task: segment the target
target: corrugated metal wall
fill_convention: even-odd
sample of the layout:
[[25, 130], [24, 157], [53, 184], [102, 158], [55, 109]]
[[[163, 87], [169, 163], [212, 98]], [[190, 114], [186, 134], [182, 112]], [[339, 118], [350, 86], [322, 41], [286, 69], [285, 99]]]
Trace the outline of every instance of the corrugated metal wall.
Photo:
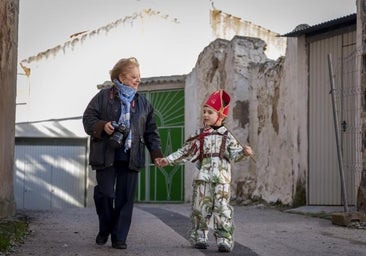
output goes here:
[[361, 115], [362, 111], [361, 106], [361, 88], [358, 87], [356, 80], [357, 75], [356, 68], [356, 57], [357, 53], [356, 46], [356, 32], [343, 34], [343, 56], [341, 66], [342, 81], [339, 96], [341, 104], [340, 108], [341, 110], [340, 117], [341, 127], [341, 139], [343, 162], [343, 167], [345, 178], [348, 203], [353, 205], [356, 204], [358, 187], [359, 185], [362, 168], [362, 157], [361, 153], [362, 147], [362, 126]]
[[18, 209], [59, 209], [67, 207], [84, 207], [86, 200], [86, 140], [78, 141], [77, 143], [70, 141], [65, 141], [54, 139], [31, 139], [16, 143], [15, 150], [15, 175], [14, 180], [15, 196]]
[[355, 204], [354, 190], [355, 186], [355, 159], [358, 148], [358, 132], [354, 129], [349, 129], [347, 134], [342, 128], [342, 123], [347, 118], [346, 122], [351, 126], [355, 127], [357, 122], [358, 110], [357, 104], [360, 95], [357, 90], [354, 76], [355, 50], [355, 44], [356, 36], [355, 32], [346, 32], [346, 33], [314, 40], [309, 43], [309, 164], [308, 187], [308, 204], [313, 205], [342, 205], [342, 201], [341, 184], [338, 163], [334, 122], [330, 90], [330, 80], [327, 55], [330, 54], [332, 58], [335, 86], [337, 91], [335, 91], [339, 124], [337, 128], [341, 136], [343, 161], [344, 166], [349, 166], [344, 169], [345, 175], [348, 203]]

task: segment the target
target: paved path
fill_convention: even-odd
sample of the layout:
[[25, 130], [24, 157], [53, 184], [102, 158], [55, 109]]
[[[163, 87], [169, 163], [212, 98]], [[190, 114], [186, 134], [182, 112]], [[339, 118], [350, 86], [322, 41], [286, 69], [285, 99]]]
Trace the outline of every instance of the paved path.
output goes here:
[[328, 220], [296, 214], [287, 213], [265, 207], [245, 206], [235, 206], [234, 218], [235, 224], [235, 247], [232, 253], [218, 253], [212, 234], [210, 232], [210, 247], [206, 250], [199, 250], [192, 248], [186, 238], [190, 225], [189, 218], [190, 204], [135, 204], [132, 227], [127, 242], [128, 250], [119, 250], [111, 248], [110, 242], [103, 246], [99, 246], [94, 243], [97, 230], [97, 217], [94, 208], [71, 209], [49, 212], [32, 211], [27, 213], [32, 217], [30, 228], [31, 232], [24, 244], [15, 248], [15, 251], [10, 255], [63, 256], [83, 256], [112, 255], [148, 256], [177, 255], [181, 256], [212, 255], [282, 256], [366, 256], [366, 230], [335, 226]]

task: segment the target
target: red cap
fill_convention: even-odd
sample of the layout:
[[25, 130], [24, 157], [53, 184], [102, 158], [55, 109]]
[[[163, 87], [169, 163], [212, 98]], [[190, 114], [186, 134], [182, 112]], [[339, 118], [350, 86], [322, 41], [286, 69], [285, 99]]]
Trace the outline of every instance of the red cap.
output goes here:
[[229, 104], [231, 99], [229, 94], [225, 91], [225, 90], [221, 89], [212, 93], [208, 98], [204, 105], [209, 107], [211, 108], [220, 114], [225, 117], [227, 117], [229, 110]]

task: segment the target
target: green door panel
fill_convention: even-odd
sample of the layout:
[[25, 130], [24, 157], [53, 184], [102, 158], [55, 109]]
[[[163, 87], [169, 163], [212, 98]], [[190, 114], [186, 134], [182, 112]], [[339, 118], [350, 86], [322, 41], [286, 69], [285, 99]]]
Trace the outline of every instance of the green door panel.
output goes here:
[[[140, 93], [150, 100], [155, 110], [155, 116], [161, 138], [163, 153], [167, 155], [182, 146], [184, 139], [184, 89], [176, 89], [172, 90], [141, 92]], [[146, 152], [146, 166], [139, 174], [138, 186], [135, 198], [137, 202], [180, 202], [184, 201], [184, 165], [176, 166], [170, 166], [163, 168], [158, 168], [152, 163], [148, 152]]]

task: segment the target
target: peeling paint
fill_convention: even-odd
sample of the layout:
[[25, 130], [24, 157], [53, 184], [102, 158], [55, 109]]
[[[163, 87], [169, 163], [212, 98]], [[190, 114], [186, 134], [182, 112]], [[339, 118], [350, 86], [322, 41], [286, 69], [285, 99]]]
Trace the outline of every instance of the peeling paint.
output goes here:
[[29, 77], [31, 72], [31, 69], [25, 66], [21, 63], [20, 64], [20, 65], [25, 73], [26, 76]]
[[296, 183], [296, 190], [294, 194], [294, 199], [292, 205], [294, 207], [299, 207], [305, 205], [306, 205], [306, 187], [305, 182], [299, 179]]
[[24, 66], [34, 61], [39, 61], [52, 55], [56, 55], [59, 51], [63, 50], [64, 53], [67, 48], [71, 47], [73, 49], [77, 45], [81, 44], [83, 42], [89, 37], [89, 38], [99, 34], [99, 33], [103, 32], [107, 33], [111, 30], [123, 24], [128, 24], [132, 26], [137, 19], [143, 20], [145, 17], [149, 17], [156, 16], [169, 22], [178, 24], [181, 22], [177, 18], [171, 17], [167, 14], [163, 14], [159, 11], [154, 10], [150, 8], [151, 9], [145, 9], [140, 12], [132, 14], [131, 16], [126, 16], [113, 22], [101, 27], [86, 33], [87, 31], [82, 32], [74, 34], [70, 36], [71, 40], [67, 41], [62, 45], [57, 46], [49, 49], [43, 52], [38, 53], [36, 56], [32, 56], [28, 58], [21, 61], [22, 65]]
[[264, 50], [268, 56], [274, 59], [285, 55], [287, 38], [281, 37], [279, 34], [268, 29], [264, 28], [249, 21], [246, 21], [217, 9], [210, 10], [210, 23], [213, 35], [217, 38], [221, 38], [225, 39], [230, 40], [235, 36], [244, 36], [256, 38], [259, 38], [266, 42], [267, 46]]
[[278, 113], [278, 106], [279, 96], [280, 94], [278, 84], [275, 88], [272, 103], [272, 112], [271, 119], [272, 125], [274, 129], [278, 136], [279, 132], [279, 128]]
[[212, 62], [212, 65], [207, 74], [207, 82], [208, 80], [211, 84], [213, 80], [213, 78], [218, 69], [219, 65], [219, 61], [216, 57], [212, 57], [211, 64]]
[[235, 107], [233, 109], [233, 118], [234, 120], [238, 120], [241, 128], [245, 129], [247, 124], [249, 123], [249, 101], [236, 101]]
[[218, 57], [214, 56], [212, 56], [211, 61], [211, 66], [208, 71], [207, 74], [206, 81], [209, 83], [213, 83], [214, 81], [214, 79], [218, 79], [219, 88], [225, 88], [226, 75], [226, 71], [224, 65], [226, 57], [224, 54], [223, 56], [220, 60]]

